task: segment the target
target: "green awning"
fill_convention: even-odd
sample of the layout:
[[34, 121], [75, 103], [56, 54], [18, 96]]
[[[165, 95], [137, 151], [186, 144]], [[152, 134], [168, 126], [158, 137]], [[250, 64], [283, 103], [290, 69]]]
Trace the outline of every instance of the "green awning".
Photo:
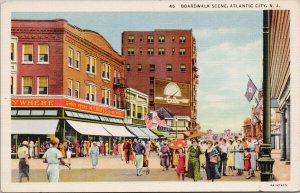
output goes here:
[[151, 131], [155, 134], [161, 138], [168, 138], [169, 139], [176, 138], [176, 137], [168, 133], [157, 131], [159, 130], [153, 129], [148, 129]]

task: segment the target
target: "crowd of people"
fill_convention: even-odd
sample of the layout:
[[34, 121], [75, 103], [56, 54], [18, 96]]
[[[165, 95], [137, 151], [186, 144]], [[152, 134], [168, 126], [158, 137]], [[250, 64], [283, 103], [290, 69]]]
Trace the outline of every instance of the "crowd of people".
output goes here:
[[[44, 162], [48, 164], [47, 173], [49, 182], [57, 182], [59, 178], [59, 165], [64, 165], [70, 168], [71, 162], [71, 155], [74, 148], [76, 156], [91, 157], [92, 168], [96, 168], [98, 164], [99, 155], [107, 155], [120, 156], [121, 161], [123, 161], [127, 164], [134, 164], [136, 168], [136, 175], [141, 177], [144, 173], [149, 174], [149, 162], [150, 152], [156, 152], [160, 159], [160, 163], [163, 172], [171, 168], [175, 170], [179, 180], [184, 180], [185, 176], [191, 178], [195, 181], [204, 180], [201, 171], [206, 172], [206, 179], [213, 181], [227, 175], [233, 176], [235, 175], [239, 176], [247, 174], [247, 180], [256, 175], [254, 171], [258, 169], [257, 164], [259, 153], [259, 142], [251, 137], [240, 139], [237, 137], [227, 140], [222, 138], [214, 141], [210, 140], [203, 140], [198, 142], [196, 138], [192, 140], [186, 140], [185, 146], [181, 148], [169, 148], [170, 140], [157, 141], [144, 141], [140, 139], [124, 139], [119, 141], [115, 140], [112, 146], [112, 151], [109, 151], [108, 142], [94, 141], [77, 141], [75, 145], [65, 139], [61, 144], [56, 137], [50, 139], [49, 143], [42, 144], [42, 146], [46, 146], [46, 150], [43, 156]], [[28, 158], [36, 158], [35, 150], [36, 146], [33, 142], [24, 141], [18, 150], [19, 164], [19, 177], [21, 182], [23, 177], [26, 177], [29, 182], [29, 169]], [[63, 158], [67, 158], [69, 161], [63, 161]]]

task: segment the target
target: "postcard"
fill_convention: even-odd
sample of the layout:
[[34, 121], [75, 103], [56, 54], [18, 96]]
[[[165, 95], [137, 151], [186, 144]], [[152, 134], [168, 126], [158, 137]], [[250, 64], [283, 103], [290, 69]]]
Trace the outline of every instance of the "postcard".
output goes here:
[[299, 44], [299, 2], [295, 1], [72, 1], [10, 1], [1, 3], [1, 192], [136, 192], [271, 191], [300, 191], [299, 176], [299, 119], [300, 93]]

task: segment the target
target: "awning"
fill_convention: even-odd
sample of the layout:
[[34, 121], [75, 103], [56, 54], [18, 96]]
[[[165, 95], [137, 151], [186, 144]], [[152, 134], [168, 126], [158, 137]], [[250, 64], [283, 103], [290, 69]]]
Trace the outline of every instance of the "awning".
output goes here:
[[36, 119], [32, 119], [30, 120], [11, 120], [12, 126], [12, 134], [38, 134], [42, 135], [55, 134], [56, 129], [58, 125], [58, 121], [60, 120], [54, 119], [46, 119], [48, 120], [43, 119], [35, 120]]
[[139, 127], [141, 130], [143, 132], [149, 136], [151, 140], [152, 139], [156, 139], [160, 138], [157, 136], [147, 128], [145, 127]]
[[112, 136], [100, 125], [102, 124], [92, 123], [76, 121], [68, 120], [67, 121], [71, 126], [72, 127], [78, 132], [84, 135], [88, 135], [105, 136]]
[[110, 125], [105, 124], [101, 124], [105, 130], [109, 132], [112, 136], [119, 137], [136, 137], [130, 133], [124, 126]]
[[159, 137], [165, 138], [165, 136], [159, 131], [155, 129], [150, 129], [148, 130]]
[[150, 137], [150, 136], [143, 132], [139, 127], [133, 126], [126, 126], [127, 129], [139, 138], [145, 139], [149, 139]]

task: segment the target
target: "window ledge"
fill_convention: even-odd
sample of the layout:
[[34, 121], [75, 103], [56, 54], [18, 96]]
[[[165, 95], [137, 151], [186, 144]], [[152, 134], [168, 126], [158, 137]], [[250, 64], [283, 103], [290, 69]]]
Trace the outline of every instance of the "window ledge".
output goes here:
[[88, 76], [93, 77], [95, 77], [95, 73], [93, 73], [86, 71], [88, 72], [86, 72]]
[[38, 62], [37, 64], [45, 65], [43, 64], [49, 64], [49, 62]]
[[33, 62], [24, 62], [23, 60], [22, 64], [26, 64], [33, 65], [35, 63]]
[[102, 80], [106, 81], [110, 81], [110, 79], [103, 77], [102, 76]]

